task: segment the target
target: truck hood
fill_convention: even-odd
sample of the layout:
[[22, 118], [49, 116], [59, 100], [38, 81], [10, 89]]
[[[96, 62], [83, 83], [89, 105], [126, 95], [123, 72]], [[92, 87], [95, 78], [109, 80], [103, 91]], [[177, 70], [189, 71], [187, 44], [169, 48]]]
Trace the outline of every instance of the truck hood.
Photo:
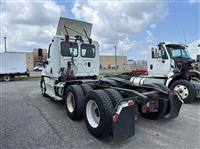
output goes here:
[[190, 64], [194, 62], [195, 60], [190, 58], [176, 57], [177, 58], [173, 58], [175, 62], [180, 63], [186, 64]]

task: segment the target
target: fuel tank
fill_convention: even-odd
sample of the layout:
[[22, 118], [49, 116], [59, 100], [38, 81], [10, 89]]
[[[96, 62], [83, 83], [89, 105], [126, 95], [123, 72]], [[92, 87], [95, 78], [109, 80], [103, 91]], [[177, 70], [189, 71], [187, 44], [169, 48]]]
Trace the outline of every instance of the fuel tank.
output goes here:
[[165, 84], [165, 79], [161, 78], [157, 78], [145, 77], [132, 77], [130, 80], [134, 85], [139, 86], [147, 84], [157, 83], [161, 84]]

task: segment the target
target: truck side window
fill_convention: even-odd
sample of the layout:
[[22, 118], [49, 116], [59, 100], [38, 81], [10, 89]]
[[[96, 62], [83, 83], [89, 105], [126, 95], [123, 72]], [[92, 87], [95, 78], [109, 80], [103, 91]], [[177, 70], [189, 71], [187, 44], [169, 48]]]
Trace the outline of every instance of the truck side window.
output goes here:
[[50, 49], [52, 45], [52, 43], [49, 44], [48, 53], [48, 58], [50, 58]]
[[152, 48], [152, 58], [161, 58], [161, 54], [160, 50], [156, 48]]
[[164, 59], [168, 59], [167, 53], [166, 52], [164, 48], [160, 46], [159, 45], [159, 50], [161, 54], [161, 58]]
[[81, 44], [81, 56], [87, 58], [94, 58], [95, 56], [95, 46], [90, 44]]
[[61, 43], [61, 54], [62, 56], [73, 57], [71, 56], [76, 57], [78, 56], [78, 47], [77, 43], [72, 42], [68, 42], [64, 41], [62, 42]]

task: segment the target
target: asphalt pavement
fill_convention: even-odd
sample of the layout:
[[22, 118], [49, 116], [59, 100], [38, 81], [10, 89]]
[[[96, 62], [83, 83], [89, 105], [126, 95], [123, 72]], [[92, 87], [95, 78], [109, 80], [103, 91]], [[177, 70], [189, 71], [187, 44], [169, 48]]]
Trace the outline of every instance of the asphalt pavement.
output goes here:
[[200, 148], [200, 100], [197, 100], [191, 104], [183, 104], [179, 117], [173, 120], [162, 119], [154, 121], [145, 119], [140, 116], [136, 122], [136, 132], [135, 136], [121, 142], [115, 142], [111, 137], [99, 140], [90, 135], [85, 125], [84, 120], [74, 121], [67, 117], [64, 104], [63, 102], [54, 101], [54, 99], [42, 97], [39, 86], [39, 81], [12, 81], [10, 82], [0, 82], [0, 145], [0, 149], [16, 149], [20, 148], [35, 149], [46, 149], [78, 148], [90, 148], [94, 149], [99, 148], [170, 148]]

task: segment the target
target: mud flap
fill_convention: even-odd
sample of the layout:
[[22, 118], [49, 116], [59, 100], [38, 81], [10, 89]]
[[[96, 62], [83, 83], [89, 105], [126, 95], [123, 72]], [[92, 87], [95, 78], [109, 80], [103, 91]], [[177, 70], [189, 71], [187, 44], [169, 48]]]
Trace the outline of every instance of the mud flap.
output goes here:
[[135, 135], [135, 119], [136, 105], [132, 105], [132, 106], [123, 107], [119, 114], [115, 114], [113, 117], [112, 127], [113, 131], [113, 139], [116, 141], [122, 141], [130, 137]]
[[184, 102], [180, 99], [179, 99], [178, 95], [174, 95], [176, 96], [170, 96], [169, 98], [170, 102], [170, 106], [169, 109], [170, 107], [169, 114], [167, 116], [168, 119], [172, 119], [177, 117], [179, 115], [180, 109], [183, 103]]

